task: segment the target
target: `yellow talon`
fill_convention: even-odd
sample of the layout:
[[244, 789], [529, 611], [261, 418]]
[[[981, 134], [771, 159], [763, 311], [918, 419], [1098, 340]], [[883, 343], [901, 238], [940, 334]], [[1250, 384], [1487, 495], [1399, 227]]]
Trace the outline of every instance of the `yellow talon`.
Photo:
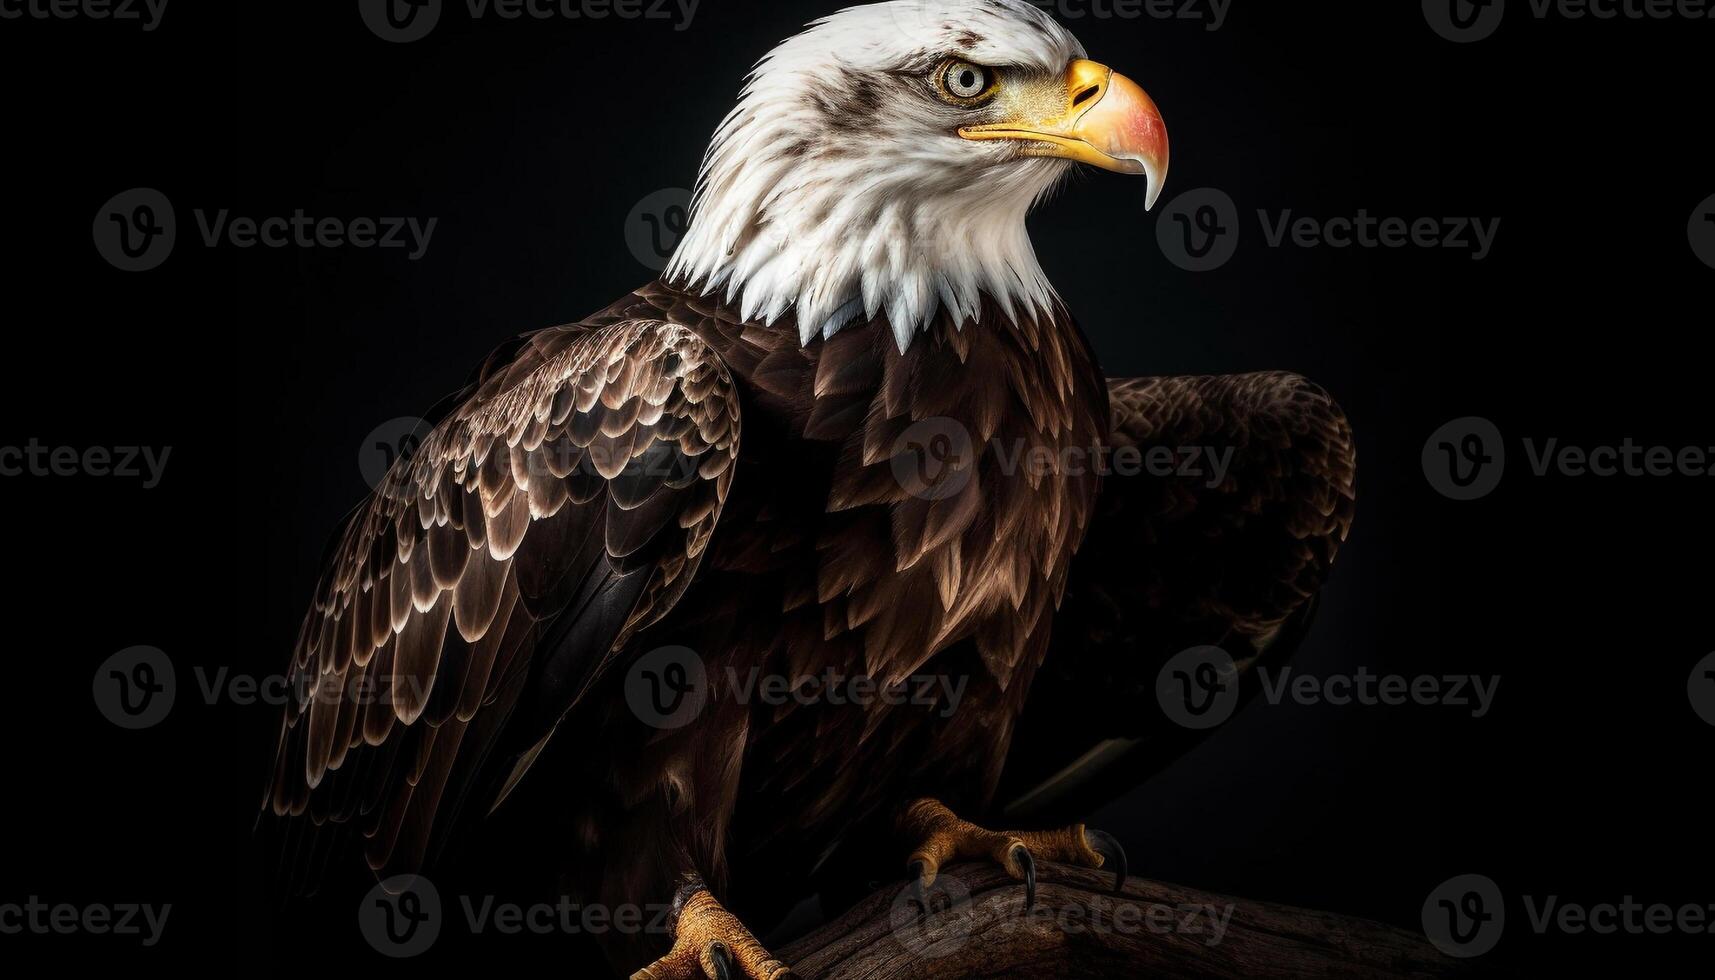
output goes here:
[[741, 922], [718, 903], [707, 890], [699, 890], [688, 899], [680, 913], [675, 931], [675, 942], [669, 953], [632, 975], [631, 980], [727, 980], [736, 976], [757, 980], [791, 980], [796, 977], [789, 968], [773, 957]]

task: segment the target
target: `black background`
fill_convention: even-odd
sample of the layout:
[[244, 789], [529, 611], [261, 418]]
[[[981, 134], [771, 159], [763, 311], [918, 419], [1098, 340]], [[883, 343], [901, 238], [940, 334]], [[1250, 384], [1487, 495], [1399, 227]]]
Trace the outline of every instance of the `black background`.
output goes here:
[[[1500, 675], [1495, 712], [1481, 720], [1453, 707], [1250, 706], [1205, 745], [1091, 820], [1124, 839], [1139, 873], [1199, 888], [1365, 916], [1415, 929], [1428, 891], [1455, 873], [1489, 874], [1514, 900], [1497, 962], [1709, 952], [1712, 937], [1533, 936], [1519, 894], [1575, 901], [1715, 903], [1706, 800], [1715, 732], [1687, 707], [1686, 675], [1709, 648], [1711, 480], [1533, 477], [1520, 440], [1714, 446], [1706, 393], [1709, 270], [1686, 245], [1686, 221], [1715, 185], [1707, 153], [1707, 55], [1715, 22], [1534, 20], [1518, 2], [1496, 38], [1463, 46], [1436, 37], [1416, 5], [1234, 4], [1225, 24], [1151, 18], [1066, 20], [1094, 56], [1138, 80], [1164, 109], [1175, 150], [1165, 201], [1192, 187], [1226, 190], [1245, 217], [1237, 257], [1216, 272], [1184, 273], [1164, 258], [1138, 182], [1099, 173], [1077, 180], [1031, 220], [1038, 253], [1113, 376], [1295, 369], [1328, 387], [1359, 434], [1360, 511], [1298, 671]], [[242, 858], [276, 719], [270, 707], [201, 704], [192, 668], [264, 675], [281, 670], [332, 528], [367, 490], [358, 463], [373, 428], [424, 412], [506, 336], [587, 315], [653, 275], [625, 245], [626, 216], [649, 193], [692, 184], [703, 147], [756, 57], [832, 4], [704, 1], [687, 31], [668, 21], [480, 20], [455, 3], [426, 40], [389, 45], [366, 30], [353, 3], [170, 7], [159, 29], [77, 20], [0, 20], [11, 207], [3, 234], [11, 383], [0, 389], [0, 444], [173, 446], [162, 486], [93, 478], [5, 478], [14, 573], [6, 593], [13, 668], [1, 718], [8, 802], [0, 900], [173, 902], [172, 920], [150, 959], [256, 964], [268, 918]], [[1266, 248], [1254, 212], [1350, 217], [1361, 208], [1376, 216], [1502, 218], [1496, 251], [1481, 263], [1462, 250]], [[437, 218], [435, 236], [420, 262], [394, 250], [205, 247], [192, 211]], [[138, 734], [110, 726], [88, 697], [95, 664], [135, 643], [162, 647], [179, 668], [179, 703], [166, 723]], [[1513, 458], [1499, 491], [1476, 503], [1444, 500], [1424, 480], [1419, 451], [1435, 427], [1465, 414], [1495, 420]], [[90, 221], [106, 199], [132, 186], [161, 189], [178, 209], [179, 245], [159, 270], [126, 274], [107, 266], [90, 242]], [[0, 951], [30, 945], [75, 963], [140, 957], [126, 938], [0, 936]], [[353, 934], [304, 938], [363, 958]]]

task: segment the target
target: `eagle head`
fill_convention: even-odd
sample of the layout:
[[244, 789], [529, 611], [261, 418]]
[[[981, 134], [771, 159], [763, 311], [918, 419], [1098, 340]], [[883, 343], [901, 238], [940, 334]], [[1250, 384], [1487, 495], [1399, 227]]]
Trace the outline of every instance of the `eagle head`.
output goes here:
[[790, 312], [805, 345], [856, 320], [884, 315], [901, 351], [940, 315], [956, 328], [976, 317], [985, 297], [1008, 318], [1049, 312], [1056, 298], [1034, 254], [1024, 222], [1031, 207], [1078, 163], [1147, 177], [1146, 209], [1157, 199], [1168, 169], [1168, 140], [1160, 112], [1139, 85], [1093, 60], [1073, 36], [1027, 0], [893, 0], [847, 9], [816, 21], [765, 56], [751, 72], [737, 105], [719, 126], [702, 165], [690, 225], [666, 271], [666, 278], [725, 295], [747, 318], [771, 323]]

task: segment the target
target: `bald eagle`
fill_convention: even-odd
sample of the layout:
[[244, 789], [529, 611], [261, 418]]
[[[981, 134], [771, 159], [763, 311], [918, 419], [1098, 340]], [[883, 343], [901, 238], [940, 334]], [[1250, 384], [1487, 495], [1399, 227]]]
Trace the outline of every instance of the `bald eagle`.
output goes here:
[[[498, 349], [338, 533], [291, 657], [292, 682], [261, 817], [299, 887], [359, 852], [381, 878], [428, 869], [513, 807], [539, 811], [561, 886], [586, 904], [671, 907], [666, 932], [608, 936], [613, 965], [658, 980], [789, 974], [746, 927], [875, 854], [922, 885], [954, 859], [997, 860], [1033, 890], [1037, 859], [1125, 870], [1117, 841], [1092, 829], [993, 831], [969, 819], [1050, 828], [1183, 747], [1153, 702], [1156, 670], [1187, 644], [1225, 644], [1242, 667], [1291, 649], [1352, 520], [1352, 431], [1326, 393], [1292, 374], [1109, 380], [1032, 252], [1025, 215], [1078, 164], [1146, 178], [1145, 207], [1160, 194], [1170, 158], [1162, 115], [1147, 95], [1026, 0], [897, 0], [845, 10], [814, 22], [760, 60], [704, 158], [688, 229], [663, 276], [583, 321], [525, 335]], [[1188, 446], [1232, 450], [1219, 482], [1104, 470], [1113, 450]], [[666, 720], [638, 707], [670, 680], [693, 707]], [[791, 697], [759, 697], [756, 677], [784, 677]]]

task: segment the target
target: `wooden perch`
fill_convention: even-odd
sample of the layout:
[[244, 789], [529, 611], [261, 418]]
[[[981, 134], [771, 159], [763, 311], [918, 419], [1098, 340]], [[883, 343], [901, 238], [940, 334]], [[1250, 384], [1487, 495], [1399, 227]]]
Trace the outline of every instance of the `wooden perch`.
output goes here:
[[1335, 976], [1426, 977], [1457, 972], [1457, 963], [1439, 953], [1420, 936], [1372, 921], [1260, 902], [1238, 900], [1135, 878], [1117, 895], [1108, 874], [1047, 863], [1039, 865], [1037, 907], [1025, 914], [1023, 886], [997, 867], [958, 864], [945, 871], [930, 892], [931, 913], [925, 917], [901, 886], [872, 894], [839, 918], [777, 952], [806, 980], [900, 980], [993, 977], [1022, 978]]

